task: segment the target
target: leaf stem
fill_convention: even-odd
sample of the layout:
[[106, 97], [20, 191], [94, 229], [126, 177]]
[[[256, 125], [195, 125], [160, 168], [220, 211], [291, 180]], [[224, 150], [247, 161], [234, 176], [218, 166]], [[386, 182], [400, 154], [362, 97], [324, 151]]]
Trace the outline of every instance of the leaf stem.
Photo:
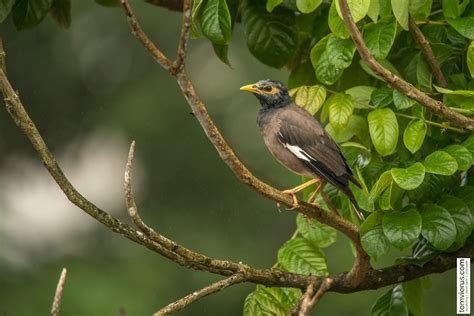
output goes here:
[[439, 127], [443, 129], [447, 129], [460, 133], [465, 133], [465, 131], [461, 129], [453, 127], [448, 125], [450, 123], [439, 123], [427, 120], [423, 118], [413, 116], [395, 112], [395, 115], [411, 119], [420, 119], [424, 121], [425, 123], [433, 125]]

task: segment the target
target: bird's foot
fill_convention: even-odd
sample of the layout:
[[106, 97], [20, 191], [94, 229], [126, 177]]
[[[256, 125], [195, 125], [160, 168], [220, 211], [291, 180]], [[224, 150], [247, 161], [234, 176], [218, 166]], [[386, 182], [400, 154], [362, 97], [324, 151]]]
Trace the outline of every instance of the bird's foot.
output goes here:
[[287, 190], [281, 191], [285, 194], [287, 194], [291, 196], [293, 200], [293, 203], [291, 208], [288, 208], [288, 210], [293, 210], [299, 207], [298, 199], [297, 198], [294, 189], [289, 189], [291, 190]]

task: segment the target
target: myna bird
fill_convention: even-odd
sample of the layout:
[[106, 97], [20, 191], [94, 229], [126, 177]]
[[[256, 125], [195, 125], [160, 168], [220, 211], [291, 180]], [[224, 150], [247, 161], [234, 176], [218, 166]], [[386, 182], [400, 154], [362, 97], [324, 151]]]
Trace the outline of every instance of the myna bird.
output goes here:
[[346, 195], [354, 206], [358, 218], [364, 221], [364, 217], [349, 186], [349, 180], [359, 187], [360, 183], [353, 175], [344, 158], [338, 145], [312, 115], [294, 103], [289, 95], [287, 88], [281, 82], [270, 80], [261, 80], [259, 82], [241, 87], [241, 90], [252, 92], [257, 98], [261, 105], [257, 118], [257, 122], [266, 145], [275, 158], [286, 167], [295, 173], [313, 179], [292, 189], [283, 191], [293, 197], [294, 206], [298, 206], [295, 193], [314, 183], [318, 182], [317, 178], [322, 180], [316, 194], [321, 190], [326, 182], [332, 184]]

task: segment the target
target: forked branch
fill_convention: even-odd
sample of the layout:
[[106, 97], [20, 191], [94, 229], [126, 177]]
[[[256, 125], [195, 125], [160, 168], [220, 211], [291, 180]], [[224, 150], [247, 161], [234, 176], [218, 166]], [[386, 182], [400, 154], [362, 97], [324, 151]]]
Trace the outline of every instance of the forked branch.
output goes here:
[[369, 67], [372, 71], [381, 77], [394, 88], [400, 91], [409, 97], [417, 101], [432, 112], [437, 115], [443, 116], [452, 122], [462, 127], [467, 131], [474, 132], [474, 120], [470, 118], [458, 113], [447, 107], [440, 101], [433, 99], [407, 82], [385, 68], [373, 57], [365, 43], [359, 30], [352, 17], [346, 0], [338, 0], [339, 4], [344, 21], [360, 55], [362, 59]]

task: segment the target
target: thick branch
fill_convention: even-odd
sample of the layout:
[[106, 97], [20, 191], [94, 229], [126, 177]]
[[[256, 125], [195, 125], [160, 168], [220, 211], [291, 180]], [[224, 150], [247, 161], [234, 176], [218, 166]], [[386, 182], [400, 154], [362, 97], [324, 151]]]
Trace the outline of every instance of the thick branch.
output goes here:
[[371, 54], [364, 41], [361, 34], [353, 20], [346, 0], [338, 0], [340, 6], [344, 21], [362, 59], [369, 67], [373, 72], [380, 76], [394, 88], [400, 91], [409, 97], [417, 101], [435, 114], [446, 117], [447, 119], [456, 124], [471, 132], [474, 132], [474, 120], [458, 113], [445, 106], [442, 102], [433, 99], [410, 84], [394, 74], [379, 64]]
[[420, 29], [417, 25], [415, 20], [410, 16], [409, 19], [409, 28], [415, 40], [418, 44], [425, 58], [429, 64], [433, 72], [435, 78], [438, 84], [442, 87], [447, 87], [447, 83], [445, 78], [435, 57], [429, 42], [425, 37]]
[[51, 314], [51, 316], [59, 316], [60, 314], [60, 308], [62, 297], [63, 292], [67, 274], [67, 272], [66, 268], [63, 268], [59, 279], [57, 285], [52, 305]]
[[194, 302], [208, 295], [215, 293], [233, 285], [246, 281], [246, 277], [245, 273], [237, 273], [227, 278], [214, 283], [206, 287], [192, 293], [168, 305], [154, 314], [154, 316], [163, 316], [183, 309]]

